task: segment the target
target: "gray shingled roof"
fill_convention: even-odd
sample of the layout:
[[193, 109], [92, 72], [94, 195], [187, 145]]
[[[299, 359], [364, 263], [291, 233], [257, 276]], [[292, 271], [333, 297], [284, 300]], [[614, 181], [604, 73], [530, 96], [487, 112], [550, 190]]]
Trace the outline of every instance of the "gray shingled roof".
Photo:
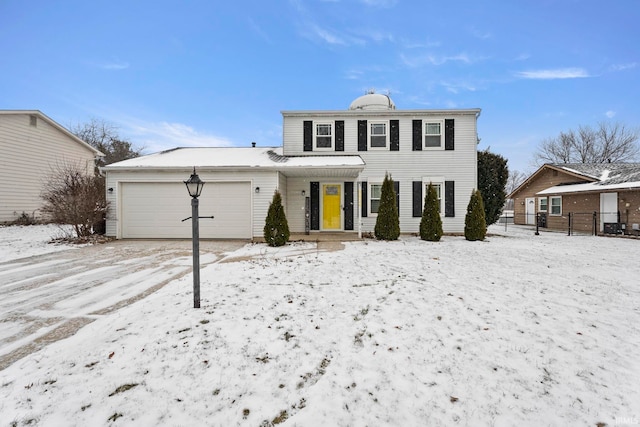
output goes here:
[[606, 185], [640, 181], [640, 163], [604, 163], [602, 164], [555, 164], [553, 166], [586, 176], [597, 180], [597, 185]]

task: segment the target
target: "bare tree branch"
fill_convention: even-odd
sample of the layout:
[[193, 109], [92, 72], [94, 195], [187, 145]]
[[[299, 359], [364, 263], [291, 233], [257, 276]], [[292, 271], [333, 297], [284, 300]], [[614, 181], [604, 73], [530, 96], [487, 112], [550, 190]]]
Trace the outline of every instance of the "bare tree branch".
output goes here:
[[640, 146], [638, 145], [639, 131], [628, 129], [624, 124], [601, 122], [596, 129], [586, 126], [580, 126], [577, 131], [570, 130], [566, 132], [561, 132], [556, 138], [547, 138], [540, 143], [535, 154], [536, 164], [540, 165], [544, 163], [599, 163], [636, 161], [640, 156]]

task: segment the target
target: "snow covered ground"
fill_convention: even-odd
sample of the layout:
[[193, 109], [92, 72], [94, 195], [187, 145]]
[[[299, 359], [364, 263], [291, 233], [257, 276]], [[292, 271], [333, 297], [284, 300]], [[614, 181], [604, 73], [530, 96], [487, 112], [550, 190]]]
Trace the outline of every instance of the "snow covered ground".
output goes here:
[[192, 309], [192, 277], [187, 273], [149, 296], [117, 311], [102, 315], [69, 338], [53, 343], [0, 371], [0, 426], [205, 425], [372, 426], [376, 425], [427, 426], [553, 426], [640, 425], [640, 265], [638, 258], [639, 240], [543, 233], [538, 237], [526, 228], [495, 226], [486, 242], [468, 242], [460, 237], [444, 237], [440, 243], [429, 243], [410, 236], [395, 242], [349, 242], [343, 251], [321, 252], [314, 243], [295, 243], [279, 249], [255, 243], [226, 254], [226, 258], [202, 268], [202, 309]]

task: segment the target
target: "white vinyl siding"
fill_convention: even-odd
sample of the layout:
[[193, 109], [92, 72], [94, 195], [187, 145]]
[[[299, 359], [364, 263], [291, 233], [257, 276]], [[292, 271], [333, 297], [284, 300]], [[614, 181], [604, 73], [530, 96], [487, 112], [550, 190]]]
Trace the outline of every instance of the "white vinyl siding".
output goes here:
[[[29, 112], [23, 113], [0, 113], [0, 185], [0, 222], [13, 221], [24, 212], [30, 215], [41, 216], [39, 211], [43, 202], [40, 196], [44, 185], [52, 174], [67, 166], [77, 167], [87, 173], [93, 173], [95, 162], [95, 152], [74, 138], [60, 130], [43, 117]], [[36, 125], [31, 125], [32, 117], [36, 117]]]
[[[303, 113], [283, 113], [284, 154], [293, 156], [335, 154], [335, 152], [303, 152], [303, 120], [325, 121], [344, 120], [344, 155], [358, 155], [367, 163], [358, 180], [376, 183], [388, 172], [394, 180], [399, 182], [399, 207], [401, 232], [406, 233], [418, 232], [420, 218], [413, 218], [412, 181], [422, 181], [423, 176], [442, 177], [447, 181], [455, 181], [455, 217], [443, 217], [443, 230], [447, 233], [463, 232], [465, 212], [473, 189], [477, 188], [477, 140], [476, 111], [460, 113], [452, 112], [441, 112], [430, 114], [428, 110], [406, 112], [397, 110], [386, 113], [376, 112], [354, 114], [348, 110], [342, 117], [335, 112], [313, 116], [317, 112]], [[412, 151], [413, 139], [412, 135], [413, 119], [420, 119], [423, 123], [432, 122], [443, 122], [441, 131], [444, 135], [444, 119], [455, 119], [455, 150], [434, 149], [418, 151]], [[366, 120], [370, 123], [399, 120], [399, 151], [378, 150], [358, 151], [358, 120]], [[372, 231], [375, 226], [375, 215], [361, 218], [362, 232]], [[287, 210], [294, 216], [296, 211], [303, 208], [301, 197], [299, 204]], [[358, 230], [357, 218], [359, 211], [355, 211], [354, 226]], [[295, 195], [296, 191], [290, 191], [289, 194]], [[370, 209], [367, 199], [367, 212]]]

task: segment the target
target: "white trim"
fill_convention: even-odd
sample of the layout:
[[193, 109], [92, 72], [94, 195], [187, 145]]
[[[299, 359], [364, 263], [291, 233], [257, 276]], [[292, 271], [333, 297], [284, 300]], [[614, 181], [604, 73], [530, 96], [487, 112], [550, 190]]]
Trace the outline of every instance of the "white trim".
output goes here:
[[[424, 119], [422, 123], [422, 146], [423, 150], [432, 151], [444, 150], [444, 119]], [[426, 128], [427, 124], [431, 124], [434, 123], [438, 123], [440, 126], [440, 145], [436, 147], [437, 146], [426, 146], [426, 140], [427, 135], [426, 132]], [[429, 136], [435, 136], [434, 134]]]
[[[548, 212], [550, 216], [561, 216], [562, 214], [562, 196], [550, 196], [549, 199], [549, 204], [548, 208], [549, 210]], [[560, 201], [559, 206], [560, 210], [559, 213], [554, 213], [553, 210], [554, 205], [553, 203], [554, 199], [559, 199]]]
[[[313, 151], [333, 151], [335, 146], [335, 122], [323, 121], [315, 122], [314, 120], [313, 125]], [[317, 143], [318, 133], [317, 135], [318, 125], [324, 125], [329, 126], [331, 142], [329, 147], [319, 147]]]
[[[390, 122], [387, 120], [369, 120], [367, 123], [368, 128], [367, 131], [367, 138], [368, 150], [377, 151], [390, 151]], [[385, 147], [375, 147], [371, 145], [371, 139], [373, 135], [372, 130], [373, 125], [385, 125]]]

